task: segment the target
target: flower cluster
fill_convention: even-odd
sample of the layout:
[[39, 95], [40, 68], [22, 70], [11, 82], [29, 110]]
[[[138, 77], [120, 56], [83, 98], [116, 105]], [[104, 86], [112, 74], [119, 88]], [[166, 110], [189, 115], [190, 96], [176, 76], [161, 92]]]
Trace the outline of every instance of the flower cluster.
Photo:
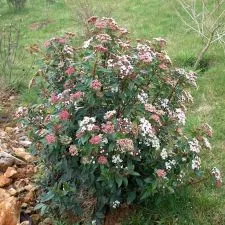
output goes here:
[[[104, 212], [105, 206], [117, 207], [123, 202], [138, 203], [147, 197], [160, 192], [166, 193], [177, 187], [178, 180], [183, 182], [184, 174], [190, 175], [189, 171], [198, 172], [201, 164], [200, 154], [204, 148], [212, 149], [209, 140], [212, 135], [212, 130], [209, 125], [204, 124], [188, 135], [183, 128], [185, 124], [187, 107], [193, 100], [189, 92], [191, 86], [196, 86], [196, 73], [174, 68], [164, 49], [166, 41], [160, 38], [149, 41], [139, 41], [134, 44], [126, 36], [127, 30], [121, 27], [111, 18], [102, 18], [92, 17], [87, 21], [93, 34], [80, 48], [72, 46], [70, 42], [71, 35], [67, 34], [64, 38], [53, 38], [45, 44], [46, 54], [39, 72], [41, 76], [36, 79], [44, 78], [43, 85], [41, 104], [30, 107], [29, 114], [24, 120], [29, 129], [31, 138], [36, 145], [32, 146], [32, 150], [39, 154], [42, 164], [46, 165], [43, 192], [55, 190], [56, 198], [52, 199], [49, 207], [55, 209], [59, 207], [58, 201], [65, 203], [62, 208], [69, 211], [81, 212], [85, 195], [92, 199], [97, 217]], [[215, 168], [212, 172], [216, 179], [220, 181], [220, 174]], [[23, 114], [23, 108], [17, 114]]]

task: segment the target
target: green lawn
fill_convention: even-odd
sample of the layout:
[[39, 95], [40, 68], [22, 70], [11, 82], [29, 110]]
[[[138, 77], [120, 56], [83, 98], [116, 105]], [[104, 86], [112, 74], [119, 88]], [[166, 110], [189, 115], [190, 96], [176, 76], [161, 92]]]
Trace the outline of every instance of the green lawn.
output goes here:
[[[186, 31], [184, 26], [176, 14], [175, 7], [176, 7], [175, 0], [105, 0], [97, 1], [93, 0], [95, 6], [103, 8], [112, 7], [112, 16], [121, 24], [128, 28], [133, 39], [139, 38], [148, 39], [161, 36], [168, 40], [168, 51], [175, 65], [189, 67], [191, 61], [196, 55], [201, 48], [201, 43], [194, 34]], [[181, 191], [180, 196], [168, 198], [157, 206], [152, 207], [151, 204], [138, 210], [125, 224], [148, 225], [152, 224], [191, 225], [220, 225], [225, 224], [225, 188], [217, 189], [209, 182], [205, 182], [187, 191]], [[195, 102], [193, 106], [189, 111], [187, 129], [190, 129], [203, 121], [209, 123], [214, 128], [213, 147], [212, 152], [207, 152], [203, 153], [205, 159], [203, 164], [211, 167], [216, 166], [224, 173], [225, 169], [225, 74], [224, 52], [221, 47], [216, 45], [211, 48], [206, 57], [209, 67], [204, 73], [199, 73], [198, 85], [198, 89], [193, 91]], [[66, 31], [71, 31], [77, 33], [78, 37], [82, 37], [82, 30], [80, 25], [74, 21], [71, 6], [66, 6], [63, 0], [59, 0], [52, 4], [46, 4], [46, 0], [30, 0], [26, 8], [20, 12], [14, 12], [8, 8], [7, 4], [1, 3], [0, 14], [0, 27], [12, 22], [20, 24], [22, 35], [21, 46], [25, 47], [31, 44], [42, 44], [44, 40], [62, 34]], [[27, 90], [26, 86], [33, 72], [31, 71], [30, 76], [20, 78], [19, 73], [14, 74], [17, 82], [24, 85], [18, 85], [21, 96], [21, 104], [37, 100], [35, 93]], [[42, 23], [46, 21], [50, 21], [41, 28], [36, 30], [31, 30], [31, 25], [35, 23]], [[23, 63], [29, 65], [31, 57], [27, 56]]]

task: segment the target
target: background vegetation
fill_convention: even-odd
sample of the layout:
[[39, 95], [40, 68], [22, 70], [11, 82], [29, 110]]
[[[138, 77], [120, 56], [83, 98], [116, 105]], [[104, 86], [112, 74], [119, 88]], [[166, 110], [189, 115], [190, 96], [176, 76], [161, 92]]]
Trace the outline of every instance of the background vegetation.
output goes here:
[[[82, 27], [83, 23], [79, 22], [77, 18], [75, 1], [69, 0], [68, 1], [58, 0], [54, 2], [43, 0], [29, 0], [24, 9], [16, 11], [8, 7], [7, 3], [1, 0], [0, 15], [0, 36], [4, 33], [3, 28], [11, 23], [20, 29], [20, 39], [18, 48], [20, 53], [23, 57], [18, 57], [15, 70], [14, 69], [10, 80], [1, 82], [1, 88], [12, 89], [19, 92], [20, 96], [20, 104], [25, 104], [39, 100], [34, 91], [29, 91], [27, 87], [30, 79], [35, 74], [35, 68], [32, 63], [36, 56], [29, 55], [25, 49], [30, 45], [37, 44], [41, 46], [45, 40], [55, 36], [59, 36], [63, 34], [67, 31], [75, 32], [80, 39], [84, 34]], [[175, 0], [113, 0], [105, 0], [97, 1], [93, 0], [91, 2], [96, 12], [102, 15], [110, 13], [119, 23], [129, 28], [132, 38], [141, 37], [148, 39], [160, 36], [168, 39], [168, 51], [175, 65], [183, 67], [192, 67], [198, 53], [202, 47], [201, 40], [197, 39], [193, 33], [186, 31], [184, 25], [177, 15], [175, 10], [178, 5]], [[201, 63], [201, 72], [199, 72], [198, 89], [194, 91], [195, 103], [193, 108], [189, 110], [187, 129], [197, 126], [200, 122], [204, 121], [210, 124], [214, 128], [213, 148], [212, 152], [206, 152], [204, 163], [213, 166], [217, 166], [224, 174], [225, 168], [225, 140], [224, 136], [225, 132], [225, 91], [224, 87], [225, 83], [224, 71], [225, 73], [224, 53], [223, 48], [214, 44]], [[150, 202], [149, 205], [141, 207], [125, 224], [169, 224], [176, 225], [191, 224], [196, 225], [225, 224], [225, 189], [223, 185], [221, 189], [215, 189], [213, 183], [205, 181], [199, 184], [195, 184], [193, 188], [189, 188], [181, 191], [180, 196], [167, 198], [165, 201], [153, 206]], [[23, 72], [31, 68], [27, 74]], [[3, 79], [3, 73], [0, 78]]]

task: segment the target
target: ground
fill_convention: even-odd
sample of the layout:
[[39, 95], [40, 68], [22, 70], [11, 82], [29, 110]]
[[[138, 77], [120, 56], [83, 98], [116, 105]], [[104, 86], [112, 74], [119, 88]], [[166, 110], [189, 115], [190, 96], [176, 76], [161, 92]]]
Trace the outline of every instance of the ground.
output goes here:
[[[92, 3], [96, 10], [101, 9], [98, 13], [102, 15], [110, 13], [120, 24], [129, 28], [133, 39], [139, 38], [148, 39], [161, 36], [168, 40], [168, 52], [176, 66], [185, 67], [190, 68], [196, 55], [202, 47], [201, 41], [192, 33], [187, 31], [177, 15], [176, 12], [177, 5], [175, 0], [116, 0], [112, 1], [108, 0], [97, 1], [93, 0]], [[198, 88], [192, 92], [194, 96], [195, 102], [188, 114], [187, 131], [196, 126], [203, 121], [208, 123], [213, 127], [214, 135], [212, 143], [213, 147], [212, 152], [205, 152], [203, 166], [208, 167], [218, 166], [224, 174], [225, 168], [225, 119], [224, 115], [225, 111], [225, 77], [224, 50], [219, 46], [213, 45], [205, 58], [205, 72], [199, 72], [198, 84]], [[156, 206], [152, 207], [148, 205], [137, 209], [135, 214], [124, 224], [140, 224], [144, 225], [157, 224], [167, 224], [176, 225], [191, 224], [196, 225], [225, 224], [225, 199], [224, 185], [221, 189], [216, 189], [211, 181], [206, 181], [202, 183], [181, 191], [180, 196], [176, 197], [170, 197], [163, 202]], [[36, 44], [41, 45], [47, 39], [64, 34], [65, 31], [71, 31], [76, 33], [78, 38], [82, 38], [82, 23], [76, 20], [76, 12], [71, 0], [67, 0], [67, 5], [63, 0], [59, 0], [51, 4], [44, 0], [36, 0], [34, 5], [30, 0], [25, 9], [19, 12], [15, 12], [11, 9], [2, 1], [0, 11], [0, 28], [10, 23], [17, 24], [20, 28], [22, 34], [20, 51], [23, 52], [24, 48], [32, 44]], [[35, 72], [35, 68], [22, 77], [20, 72], [15, 73], [13, 77], [14, 80], [13, 85], [19, 93], [19, 104], [25, 104], [37, 101], [37, 97], [35, 91], [27, 90], [28, 82]], [[21, 64], [29, 66], [33, 58], [27, 55]], [[36, 60], [40, 56], [35, 56]]]

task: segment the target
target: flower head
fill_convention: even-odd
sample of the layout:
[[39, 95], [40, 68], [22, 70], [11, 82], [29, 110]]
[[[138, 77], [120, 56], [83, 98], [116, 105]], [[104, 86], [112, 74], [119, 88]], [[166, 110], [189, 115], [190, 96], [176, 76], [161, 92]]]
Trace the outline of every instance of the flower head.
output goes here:
[[74, 67], [70, 67], [66, 69], [65, 73], [70, 76], [71, 75], [75, 72], [75, 68]]
[[59, 113], [59, 118], [64, 121], [69, 119], [70, 117], [70, 113], [66, 110], [64, 110]]
[[102, 86], [101, 82], [98, 80], [93, 80], [90, 85], [90, 87], [94, 90], [100, 90]]
[[97, 145], [101, 143], [102, 139], [101, 135], [95, 135], [97, 136], [92, 136], [90, 140], [88, 141], [93, 145]]
[[102, 165], [107, 164], [108, 161], [106, 157], [104, 156], [99, 156], [98, 159], [98, 163]]
[[49, 134], [45, 136], [45, 139], [48, 144], [51, 144], [56, 142], [56, 138], [53, 134]]

